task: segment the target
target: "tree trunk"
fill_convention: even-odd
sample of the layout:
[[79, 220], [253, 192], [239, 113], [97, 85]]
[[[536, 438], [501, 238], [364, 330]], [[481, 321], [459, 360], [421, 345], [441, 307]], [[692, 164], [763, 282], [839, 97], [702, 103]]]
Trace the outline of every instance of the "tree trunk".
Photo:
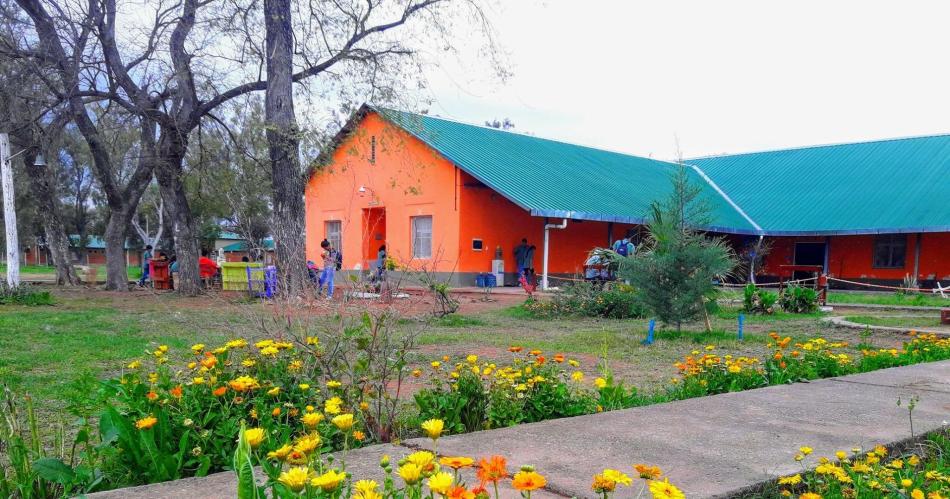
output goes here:
[[163, 128], [158, 148], [158, 156], [155, 172], [160, 188], [160, 192], [171, 220], [171, 225], [173, 229], [175, 253], [178, 264], [178, 279], [175, 283], [176, 290], [182, 294], [193, 297], [201, 291], [198, 261], [199, 251], [194, 223], [182, 178], [183, 174], [183, 160], [187, 145], [178, 130]]
[[80, 283], [79, 279], [71, 263], [71, 258], [69, 254], [69, 243], [62, 217], [57, 194], [53, 185], [50, 180], [50, 170], [46, 165], [34, 165], [37, 154], [36, 150], [30, 149], [24, 155], [24, 164], [29, 177], [32, 191], [39, 203], [40, 210], [43, 214], [43, 224], [45, 236], [50, 255], [56, 270], [56, 281], [58, 285], [74, 286]]
[[306, 281], [305, 236], [304, 180], [300, 169], [298, 152], [299, 146], [298, 131], [294, 114], [292, 80], [293, 61], [290, 0], [264, 0], [264, 8], [266, 35], [267, 65], [266, 69], [268, 85], [266, 89], [265, 104], [266, 133], [272, 170], [273, 220], [276, 260], [281, 290], [289, 296], [300, 294]]
[[106, 261], [106, 290], [129, 291], [125, 246], [127, 235], [127, 229], [132, 215], [131, 210], [127, 209], [111, 209], [108, 218], [104, 236]]

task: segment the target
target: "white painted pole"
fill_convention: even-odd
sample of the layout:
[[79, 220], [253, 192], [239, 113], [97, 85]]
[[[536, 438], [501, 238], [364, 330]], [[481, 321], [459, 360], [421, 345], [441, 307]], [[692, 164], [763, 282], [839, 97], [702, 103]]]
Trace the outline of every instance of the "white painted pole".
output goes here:
[[550, 229], [566, 229], [568, 221], [567, 218], [563, 219], [561, 224], [550, 224], [546, 223], [544, 227], [543, 261], [542, 270], [542, 290], [546, 290], [549, 288], [548, 283], [548, 271], [549, 249], [549, 233]]
[[17, 225], [14, 200], [14, 188], [9, 139], [7, 133], [0, 133], [0, 183], [2, 185], [7, 257], [7, 284], [12, 288], [18, 287], [20, 282], [19, 273], [19, 248], [17, 232]]

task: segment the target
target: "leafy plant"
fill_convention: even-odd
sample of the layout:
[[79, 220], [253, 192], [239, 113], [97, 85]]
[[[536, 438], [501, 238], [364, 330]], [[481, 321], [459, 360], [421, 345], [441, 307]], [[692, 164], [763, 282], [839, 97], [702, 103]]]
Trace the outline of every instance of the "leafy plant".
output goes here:
[[30, 306], [44, 306], [53, 305], [53, 299], [49, 291], [44, 291], [38, 290], [28, 285], [22, 284], [16, 287], [11, 287], [4, 283], [0, 282], [0, 305], [12, 304]]
[[814, 313], [818, 308], [818, 292], [814, 289], [795, 285], [787, 287], [783, 290], [779, 298], [780, 305], [784, 311], [791, 313]]
[[778, 298], [777, 294], [758, 288], [755, 284], [751, 283], [745, 286], [743, 300], [743, 310], [748, 313], [765, 314], [774, 314], [774, 306]]

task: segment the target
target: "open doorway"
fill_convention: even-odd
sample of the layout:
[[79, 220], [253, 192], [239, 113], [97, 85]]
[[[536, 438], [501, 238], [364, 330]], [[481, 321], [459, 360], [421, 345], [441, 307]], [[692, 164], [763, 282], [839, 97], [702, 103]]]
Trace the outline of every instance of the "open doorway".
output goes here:
[[[798, 266], [802, 265], [824, 267], [825, 259], [826, 243], [822, 242], [800, 242], [795, 244], [794, 259], [794, 265]], [[815, 277], [814, 272], [800, 271], [795, 271], [793, 275], [793, 279], [802, 279]]]
[[375, 268], [378, 257], [378, 252], [381, 246], [385, 245], [386, 237], [386, 212], [384, 207], [376, 207], [363, 209], [363, 225], [362, 229], [363, 245], [363, 253], [362, 258], [365, 269]]

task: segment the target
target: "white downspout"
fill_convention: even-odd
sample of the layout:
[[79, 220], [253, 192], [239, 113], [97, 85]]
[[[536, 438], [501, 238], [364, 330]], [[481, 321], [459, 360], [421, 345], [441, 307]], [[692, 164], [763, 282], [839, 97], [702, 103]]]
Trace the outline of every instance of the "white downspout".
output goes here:
[[755, 285], [755, 260], [759, 257], [759, 253], [763, 240], [764, 235], [759, 235], [758, 240], [755, 247], [755, 254], [750, 263], [750, 269], [749, 282]]
[[549, 229], [565, 229], [568, 223], [568, 219], [564, 218], [560, 224], [545, 224], [544, 229], [543, 257], [542, 278], [542, 290], [546, 290], [549, 288], [548, 281], [548, 271], [549, 249]]

